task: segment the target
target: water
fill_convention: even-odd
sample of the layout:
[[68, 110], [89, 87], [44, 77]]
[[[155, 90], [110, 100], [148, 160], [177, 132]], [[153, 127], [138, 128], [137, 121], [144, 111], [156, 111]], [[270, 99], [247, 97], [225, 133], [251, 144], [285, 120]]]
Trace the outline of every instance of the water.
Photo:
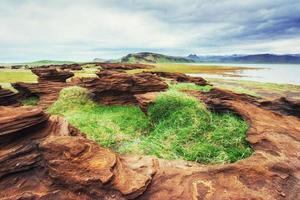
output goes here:
[[235, 74], [243, 76], [241, 77], [228, 77], [220, 75], [204, 74], [195, 74], [192, 76], [200, 76], [210, 78], [222, 78], [227, 79], [244, 80], [264, 82], [273, 83], [280, 83], [289, 84], [300, 85], [300, 64], [240, 64], [208, 63], [202, 63], [198, 65], [211, 65], [226, 66], [249, 67], [257, 68], [261, 68], [263, 69], [247, 70], [243, 70], [239, 71]]

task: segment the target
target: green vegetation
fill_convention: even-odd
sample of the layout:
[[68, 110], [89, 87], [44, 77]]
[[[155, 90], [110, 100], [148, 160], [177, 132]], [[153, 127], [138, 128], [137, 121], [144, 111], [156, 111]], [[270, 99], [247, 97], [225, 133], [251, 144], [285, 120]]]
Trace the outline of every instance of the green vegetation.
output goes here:
[[59, 99], [48, 110], [49, 113], [63, 115], [73, 125], [78, 128], [83, 132], [87, 134], [88, 138], [96, 141], [103, 146], [111, 148], [120, 153], [125, 153], [155, 155], [162, 158], [169, 159], [177, 159], [179, 158], [196, 161], [203, 163], [220, 163], [233, 162], [251, 155], [251, 149], [248, 145], [245, 139], [245, 134], [248, 127], [244, 121], [230, 113], [221, 115], [209, 112], [204, 105], [194, 98], [180, 92], [176, 91], [176, 85], [174, 88], [159, 95], [155, 103], [149, 109], [148, 116], [141, 112], [139, 108], [134, 106], [108, 106], [98, 105], [92, 102], [89, 98], [86, 90], [78, 87], [65, 88], [61, 91]]
[[19, 69], [15, 70], [9, 69], [0, 69], [0, 83], [6, 83], [23, 82], [37, 82], [37, 76], [33, 74], [30, 70]]
[[36, 106], [38, 104], [39, 100], [39, 98], [37, 97], [30, 97], [28, 98], [24, 99], [20, 102], [24, 105], [29, 106]]
[[197, 90], [205, 92], [209, 92], [212, 88], [213, 87], [209, 85], [205, 86], [200, 86], [193, 83], [179, 83], [175, 84], [169, 83], [169, 89], [171, 90], [175, 90], [179, 91], [184, 90]]

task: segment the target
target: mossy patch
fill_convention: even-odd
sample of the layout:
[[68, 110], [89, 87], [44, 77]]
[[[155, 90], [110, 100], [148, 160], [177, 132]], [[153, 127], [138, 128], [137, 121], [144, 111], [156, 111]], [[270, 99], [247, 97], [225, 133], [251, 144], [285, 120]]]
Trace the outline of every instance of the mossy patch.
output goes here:
[[137, 106], [108, 106], [98, 105], [91, 101], [86, 90], [78, 87], [64, 88], [60, 94], [60, 98], [49, 108], [48, 113], [63, 115], [73, 125], [78, 128], [90, 138], [103, 146], [108, 147], [120, 153], [127, 153], [145, 155], [155, 155], [161, 158], [170, 159], [182, 159], [204, 163], [226, 163], [231, 162], [248, 157], [253, 152], [246, 141], [246, 132], [248, 128], [246, 122], [234, 115], [229, 113], [220, 115], [209, 111], [203, 104], [194, 98], [176, 90], [172, 89], [159, 95], [155, 103], [149, 108], [147, 117]]

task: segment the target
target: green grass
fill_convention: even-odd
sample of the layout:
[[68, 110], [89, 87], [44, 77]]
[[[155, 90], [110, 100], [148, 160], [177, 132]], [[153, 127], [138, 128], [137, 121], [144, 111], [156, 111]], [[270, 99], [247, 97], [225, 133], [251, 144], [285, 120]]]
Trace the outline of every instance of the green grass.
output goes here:
[[0, 83], [6, 83], [23, 82], [37, 82], [37, 76], [35, 75], [29, 70], [17, 69], [19, 70], [4, 69], [0, 69]]
[[193, 83], [179, 83], [175, 84], [169, 83], [168, 86], [169, 84], [169, 89], [171, 90], [175, 90], [179, 91], [184, 90], [197, 90], [205, 92], [209, 92], [212, 88], [213, 87], [209, 85], [205, 86], [200, 86]]
[[72, 87], [63, 89], [58, 100], [48, 110], [49, 113], [63, 115], [73, 125], [78, 128], [83, 132], [87, 134], [87, 137], [97, 142], [103, 146], [108, 147], [120, 153], [127, 153], [143, 155], [155, 155], [161, 158], [170, 159], [182, 159], [204, 163], [223, 163], [232, 162], [249, 156], [252, 152], [246, 141], [245, 137], [248, 126], [243, 120], [229, 113], [221, 115], [208, 111], [204, 105], [194, 98], [172, 89], [159, 95], [155, 103], [149, 109], [147, 117], [138, 107], [132, 106], [105, 106], [96, 104], [90, 100], [86, 90], [78, 87]]
[[31, 97], [21, 100], [22, 105], [29, 106], [36, 106], [38, 104], [39, 100], [39, 98], [37, 97]]

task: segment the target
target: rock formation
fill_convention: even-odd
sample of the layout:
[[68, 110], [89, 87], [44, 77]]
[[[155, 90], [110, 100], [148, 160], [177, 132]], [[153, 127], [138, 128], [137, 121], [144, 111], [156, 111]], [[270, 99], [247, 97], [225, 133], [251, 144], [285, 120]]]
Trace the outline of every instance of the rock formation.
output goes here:
[[80, 64], [76, 63], [71, 63], [73, 64], [66, 64], [50, 65], [44, 65], [37, 67], [33, 67], [29, 69], [33, 69], [46, 68], [51, 68], [63, 70], [71, 70], [73, 71], [82, 70], [82, 68]]
[[58, 70], [55, 68], [35, 68], [31, 70], [34, 74], [38, 76], [38, 81], [41, 82], [45, 81], [54, 82], [66, 82], [66, 78], [67, 79], [74, 76], [74, 73], [70, 72], [71, 71]]
[[19, 91], [21, 97], [25, 98], [27, 97], [34, 96], [39, 98], [39, 104], [42, 108], [46, 108], [50, 105], [57, 100], [60, 91], [65, 87], [71, 86], [71, 84], [70, 83], [66, 83], [66, 79], [70, 78], [71, 77], [75, 75], [72, 72], [63, 70], [58, 70], [54, 68], [35, 68], [37, 69], [32, 69], [32, 72], [38, 76], [38, 83], [24, 83], [20, 82], [14, 83], [12, 85], [15, 89]]
[[0, 107], [0, 162], [1, 166], [0, 171], [0, 199], [91, 199], [132, 199], [137, 197], [142, 194], [150, 182], [154, 172], [148, 171], [135, 165], [134, 167], [127, 166], [118, 155], [107, 149], [102, 148], [95, 143], [83, 137], [78, 130], [70, 126], [64, 119], [54, 116], [50, 117], [41, 110], [37, 108], [23, 107], [12, 108], [6, 107]]
[[11, 91], [12, 90], [4, 89], [2, 88], [0, 84], [0, 106], [3, 105], [1, 106], [13, 105], [17, 105], [19, 104], [17, 98], [17, 94]]
[[171, 79], [177, 82], [186, 82], [195, 83], [197, 85], [203, 86], [208, 85], [207, 81], [204, 79], [200, 77], [192, 77], [182, 73], [172, 72], [150, 72], [157, 75], [165, 78]]
[[96, 65], [101, 67], [104, 70], [125, 70], [142, 69], [150, 69], [155, 67], [153, 65], [143, 64], [133, 63], [135, 64], [125, 63], [95, 63]]
[[168, 88], [168, 85], [164, 82], [157, 76], [150, 73], [128, 74], [124, 72], [107, 70], [104, 70], [97, 72], [98, 78], [81, 78], [73, 79], [73, 84], [86, 88], [91, 92], [95, 94], [95, 99], [96, 101], [106, 105], [120, 105], [135, 104], [137, 103], [136, 99], [134, 95], [141, 94], [149, 92], [162, 91]]
[[[217, 200], [230, 199], [234, 200], [247, 199], [261, 199], [274, 200], [287, 199], [291, 200], [300, 199], [300, 119], [293, 116], [288, 116], [276, 113], [259, 105], [248, 97], [216, 89], [209, 92], [194, 91], [190, 93], [217, 112], [234, 112], [246, 120], [250, 127], [247, 133], [247, 140], [256, 152], [248, 158], [231, 164], [205, 165], [178, 160], [172, 161], [163, 160], [148, 156], [119, 156], [87, 139], [77, 130], [69, 125], [62, 118], [54, 116], [50, 117], [40, 110], [27, 107], [0, 107], [0, 199], [137, 199], [141, 200], [172, 199], [212, 199]], [[126, 84], [122, 81], [121, 86], [126, 88]]]

